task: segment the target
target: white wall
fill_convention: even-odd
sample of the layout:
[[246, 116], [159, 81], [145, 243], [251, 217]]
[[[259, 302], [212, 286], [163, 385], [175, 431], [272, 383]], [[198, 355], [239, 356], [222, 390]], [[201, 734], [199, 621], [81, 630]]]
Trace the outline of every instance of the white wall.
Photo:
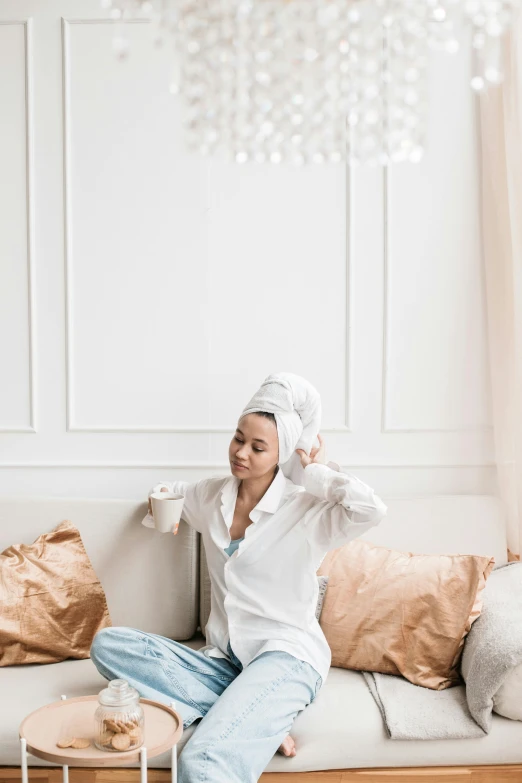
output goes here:
[[169, 50], [153, 50], [147, 22], [129, 24], [133, 50], [127, 63], [117, 62], [111, 50], [112, 23], [103, 20], [98, 0], [0, 0], [0, 432], [0, 493], [142, 498], [156, 480], [180, 477], [190, 479], [228, 473], [227, 449], [240, 412], [267, 374], [285, 369], [308, 377], [322, 393], [326, 454], [385, 494], [495, 492], [484, 298], [479, 232], [474, 127], [467, 54], [434, 59], [429, 151], [421, 165], [400, 164], [390, 170], [316, 166], [305, 170], [273, 166], [227, 166], [190, 157], [183, 151], [177, 102], [168, 94]]

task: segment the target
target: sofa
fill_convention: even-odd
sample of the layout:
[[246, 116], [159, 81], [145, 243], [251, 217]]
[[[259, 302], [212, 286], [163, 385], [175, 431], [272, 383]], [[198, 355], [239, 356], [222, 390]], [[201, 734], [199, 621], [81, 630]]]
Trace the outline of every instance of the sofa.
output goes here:
[[[0, 499], [0, 552], [13, 543], [32, 543], [36, 537], [67, 518], [79, 529], [88, 554], [105, 591], [113, 626], [128, 626], [174, 638], [195, 649], [205, 644], [204, 630], [210, 611], [210, 585], [201, 536], [182, 519], [177, 537], [146, 528], [140, 524], [147, 510], [146, 503], [125, 499], [89, 499], [6, 496]], [[462, 740], [412, 741], [390, 740], [378, 708], [360, 672], [332, 667], [317, 699], [297, 716], [292, 731], [298, 754], [290, 758], [275, 753], [261, 778], [269, 783], [299, 781], [317, 782], [418, 780], [451, 783], [452, 779], [522, 781], [522, 723], [494, 715], [492, 731], [485, 737]], [[419, 553], [463, 553], [495, 556], [496, 564], [507, 562], [504, 516], [500, 501], [493, 496], [457, 495], [450, 496], [382, 497], [389, 509], [386, 518], [362, 537], [376, 544]], [[68, 697], [96, 694], [107, 684], [90, 659], [69, 659], [58, 663], [0, 667], [0, 780], [20, 780], [19, 724], [28, 713], [47, 703]], [[170, 769], [169, 752], [149, 760], [149, 769]], [[138, 762], [114, 780], [139, 780]], [[197, 721], [184, 731], [178, 746], [179, 754], [197, 726]], [[52, 767], [52, 763], [29, 756], [29, 775], [32, 767]], [[71, 767], [71, 783], [79, 779]], [[37, 779], [61, 780], [43, 776]]]

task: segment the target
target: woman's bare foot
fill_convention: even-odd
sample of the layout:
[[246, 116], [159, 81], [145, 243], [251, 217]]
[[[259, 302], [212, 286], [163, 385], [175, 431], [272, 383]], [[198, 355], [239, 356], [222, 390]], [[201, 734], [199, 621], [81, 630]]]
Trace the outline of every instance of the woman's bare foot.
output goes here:
[[286, 756], [295, 756], [296, 752], [295, 743], [293, 739], [289, 734], [285, 739], [278, 749], [277, 753], [278, 752]]

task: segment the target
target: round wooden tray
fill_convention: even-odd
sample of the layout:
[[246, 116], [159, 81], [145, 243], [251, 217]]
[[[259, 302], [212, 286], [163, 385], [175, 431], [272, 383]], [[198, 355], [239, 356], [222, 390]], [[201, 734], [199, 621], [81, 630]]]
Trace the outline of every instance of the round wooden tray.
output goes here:
[[[140, 761], [140, 747], [146, 747], [148, 759], [171, 749], [178, 742], [183, 730], [183, 722], [179, 713], [164, 704], [140, 697], [140, 703], [144, 711], [144, 744], [138, 748], [120, 752], [102, 751], [94, 746], [95, 725], [94, 714], [98, 706], [98, 695], [93, 695], [56, 701], [44, 706], [29, 714], [22, 722], [19, 729], [19, 737], [27, 740], [27, 752], [41, 758], [61, 765], [95, 767], [117, 767]], [[59, 738], [65, 734], [69, 726], [74, 726], [75, 735], [91, 739], [91, 744], [87, 749], [58, 748], [56, 744]]]

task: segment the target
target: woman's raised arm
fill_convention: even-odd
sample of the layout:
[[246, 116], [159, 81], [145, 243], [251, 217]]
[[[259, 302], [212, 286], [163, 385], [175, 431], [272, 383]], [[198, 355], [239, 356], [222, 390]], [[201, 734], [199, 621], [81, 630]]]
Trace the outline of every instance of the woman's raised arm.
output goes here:
[[351, 474], [335, 470], [326, 465], [313, 462], [304, 467], [304, 486], [310, 501], [310, 505], [304, 516], [303, 521], [311, 545], [321, 553], [341, 547], [379, 523], [387, 513], [387, 507], [370, 486]]

